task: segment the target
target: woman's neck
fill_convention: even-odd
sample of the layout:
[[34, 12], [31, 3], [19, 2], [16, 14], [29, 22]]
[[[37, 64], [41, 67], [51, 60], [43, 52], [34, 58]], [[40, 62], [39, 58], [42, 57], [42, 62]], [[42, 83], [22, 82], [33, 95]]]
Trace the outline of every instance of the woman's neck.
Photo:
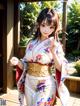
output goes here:
[[41, 37], [40, 40], [43, 41], [49, 38], [47, 37]]

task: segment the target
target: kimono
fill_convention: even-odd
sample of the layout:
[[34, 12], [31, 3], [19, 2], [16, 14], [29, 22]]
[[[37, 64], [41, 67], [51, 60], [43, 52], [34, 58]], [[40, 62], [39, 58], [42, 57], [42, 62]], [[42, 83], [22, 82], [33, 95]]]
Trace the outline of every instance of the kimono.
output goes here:
[[[54, 75], [52, 75], [48, 77], [36, 77], [35, 79], [35, 76], [31, 76], [27, 74], [26, 75], [27, 66], [28, 68], [27, 63], [30, 62], [42, 64], [47, 64], [51, 65], [52, 63], [54, 66], [54, 61], [53, 56], [51, 50], [51, 44], [54, 39], [54, 37], [51, 37], [47, 39], [41, 42], [41, 41], [37, 39], [35, 40], [31, 40], [28, 44], [26, 49], [24, 58], [21, 60], [24, 66], [24, 68], [22, 71], [17, 65], [16, 77], [17, 85], [19, 93], [19, 96], [20, 106], [24, 106], [24, 94], [27, 101], [28, 98], [28, 101], [26, 102], [29, 102], [27, 106], [41, 106], [41, 104], [45, 106], [54, 106], [53, 104], [56, 97], [57, 95], [60, 99], [62, 104], [62, 106], [67, 106], [67, 102], [69, 97], [69, 93], [67, 88], [66, 87], [63, 82], [64, 82], [64, 81], [67, 76], [67, 65], [68, 63], [64, 56], [64, 51], [63, 53], [62, 47], [60, 43], [56, 41], [56, 47], [55, 52], [60, 60], [61, 64], [61, 70], [59, 70], [55, 68], [55, 78], [52, 76]], [[45, 81], [39, 84], [37, 83], [41, 81]], [[66, 99], [65, 97], [66, 95]]]

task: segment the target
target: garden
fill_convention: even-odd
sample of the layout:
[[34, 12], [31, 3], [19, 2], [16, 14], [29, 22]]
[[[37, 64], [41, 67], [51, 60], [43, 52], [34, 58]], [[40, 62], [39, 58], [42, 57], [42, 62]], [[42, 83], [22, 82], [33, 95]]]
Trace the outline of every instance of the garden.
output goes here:
[[[72, 73], [70, 75], [65, 82], [68, 87], [71, 90], [69, 91], [80, 93], [80, 3], [76, 0], [72, 0], [72, 2], [69, 6], [68, 4], [67, 11], [67, 17], [66, 34], [66, 50], [65, 52], [67, 60], [71, 63], [72, 63], [73, 67], [73, 69], [74, 69], [76, 70]], [[62, 22], [62, 13], [60, 12], [59, 11], [62, 5], [63, 4], [59, 4], [62, 2], [54, 1], [56, 2], [48, 1], [50, 2], [43, 1], [45, 2], [41, 1], [43, 2], [37, 2], [29, 3], [31, 2], [25, 3], [20, 3], [20, 15], [21, 27], [20, 25], [21, 29], [21, 36], [19, 46], [18, 54], [19, 58], [22, 58], [23, 57], [25, 52], [26, 46], [30, 39], [33, 37], [35, 29], [35, 23], [37, 15], [40, 11], [42, 9], [45, 7], [49, 7], [54, 8], [59, 12], [60, 19]], [[62, 34], [63, 36], [62, 29], [59, 35], [60, 39], [62, 39]]]

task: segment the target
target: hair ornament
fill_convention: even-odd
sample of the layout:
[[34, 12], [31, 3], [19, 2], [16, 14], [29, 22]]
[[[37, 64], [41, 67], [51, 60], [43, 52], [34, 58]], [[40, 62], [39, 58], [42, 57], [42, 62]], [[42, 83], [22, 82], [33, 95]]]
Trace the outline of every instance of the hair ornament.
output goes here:
[[51, 10], [50, 8], [47, 14], [50, 14], [48, 15], [52, 16]]

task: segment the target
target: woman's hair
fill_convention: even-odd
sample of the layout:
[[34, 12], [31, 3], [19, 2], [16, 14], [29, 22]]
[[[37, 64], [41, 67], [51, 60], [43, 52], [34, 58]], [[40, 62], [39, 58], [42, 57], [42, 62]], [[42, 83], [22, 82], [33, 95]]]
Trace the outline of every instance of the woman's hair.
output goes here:
[[40, 28], [41, 23], [46, 20], [47, 24], [49, 25], [53, 24], [54, 29], [55, 27], [54, 32], [48, 37], [53, 36], [57, 38], [58, 38], [59, 24], [59, 17], [57, 13], [52, 9], [48, 8], [46, 8], [42, 10], [39, 15], [37, 19], [37, 29], [34, 36], [34, 39], [39, 38], [41, 37]]

